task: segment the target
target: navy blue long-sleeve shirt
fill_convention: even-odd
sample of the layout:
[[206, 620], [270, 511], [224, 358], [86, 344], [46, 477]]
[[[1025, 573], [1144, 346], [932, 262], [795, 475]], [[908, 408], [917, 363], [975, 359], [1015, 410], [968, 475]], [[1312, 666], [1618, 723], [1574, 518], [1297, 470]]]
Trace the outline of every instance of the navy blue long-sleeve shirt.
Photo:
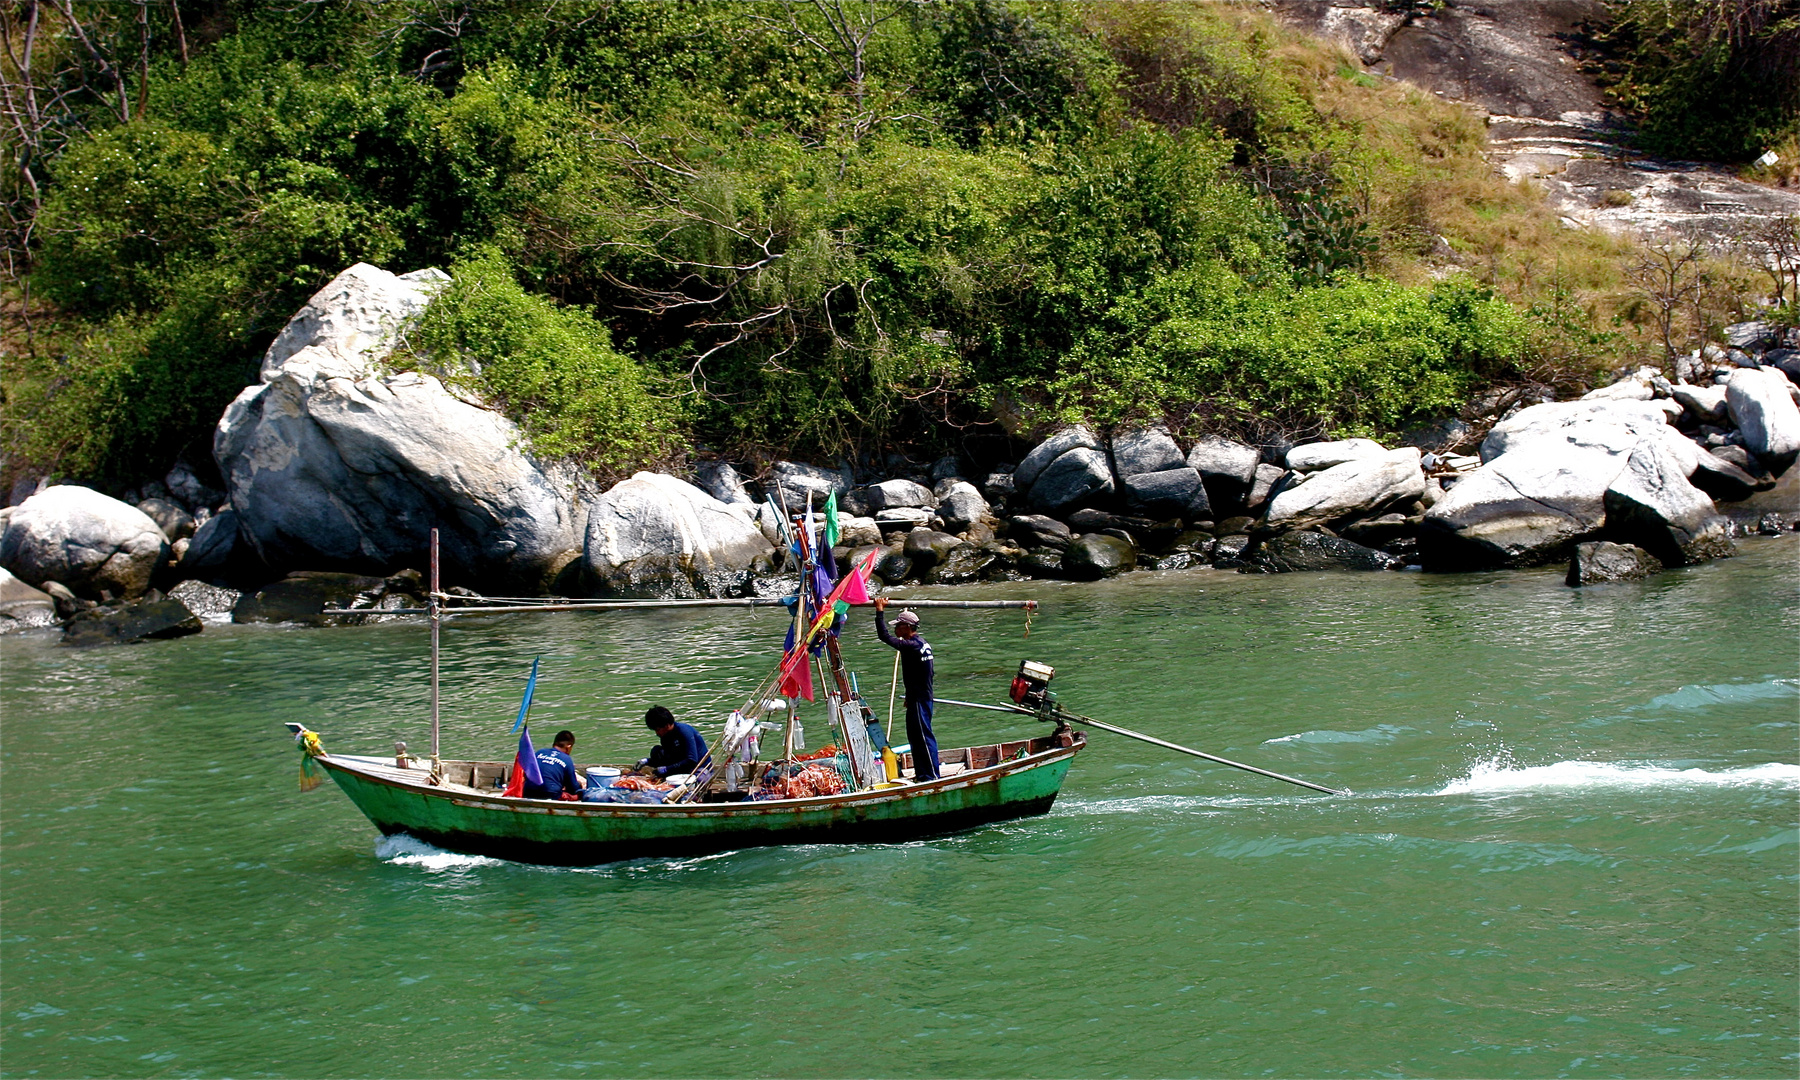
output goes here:
[[539, 770], [544, 782], [541, 787], [526, 780], [523, 789], [523, 797], [537, 799], [557, 799], [562, 792], [577, 796], [582, 793], [577, 778], [577, 771], [569, 754], [554, 748], [538, 749], [535, 754]]
[[662, 776], [691, 773], [708, 750], [705, 741], [692, 725], [677, 721], [667, 733], [659, 736], [660, 742], [651, 752], [647, 762]]
[[928, 642], [916, 633], [910, 638], [900, 638], [890, 633], [883, 611], [877, 610], [875, 614], [876, 631], [881, 641], [900, 652], [902, 677], [906, 700], [911, 701], [932, 701], [934, 696], [934, 666], [932, 650]]

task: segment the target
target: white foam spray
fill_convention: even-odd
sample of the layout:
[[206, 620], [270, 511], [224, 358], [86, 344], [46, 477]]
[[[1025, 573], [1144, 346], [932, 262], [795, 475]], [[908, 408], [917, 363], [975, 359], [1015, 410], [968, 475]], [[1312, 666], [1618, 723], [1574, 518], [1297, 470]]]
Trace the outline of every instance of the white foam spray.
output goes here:
[[381, 860], [395, 865], [412, 866], [435, 872], [452, 871], [477, 867], [502, 865], [500, 860], [485, 857], [459, 854], [443, 850], [404, 833], [380, 837], [375, 844], [375, 855]]
[[1800, 788], [1800, 764], [1776, 762], [1716, 771], [1695, 768], [1677, 768], [1652, 762], [1623, 762], [1563, 761], [1548, 765], [1517, 767], [1507, 758], [1478, 762], [1467, 777], [1451, 781], [1436, 794], [1500, 794], [1531, 791], [1618, 788], [1781, 786]]

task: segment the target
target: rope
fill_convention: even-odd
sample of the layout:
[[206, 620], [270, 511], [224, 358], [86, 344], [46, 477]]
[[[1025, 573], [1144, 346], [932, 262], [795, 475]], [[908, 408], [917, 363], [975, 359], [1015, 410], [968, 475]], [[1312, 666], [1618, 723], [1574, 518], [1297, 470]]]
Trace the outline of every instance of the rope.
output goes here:
[[891, 686], [889, 712], [887, 720], [886, 735], [888, 741], [892, 743], [892, 730], [899, 678], [900, 658], [899, 650], [895, 650], [893, 671]]

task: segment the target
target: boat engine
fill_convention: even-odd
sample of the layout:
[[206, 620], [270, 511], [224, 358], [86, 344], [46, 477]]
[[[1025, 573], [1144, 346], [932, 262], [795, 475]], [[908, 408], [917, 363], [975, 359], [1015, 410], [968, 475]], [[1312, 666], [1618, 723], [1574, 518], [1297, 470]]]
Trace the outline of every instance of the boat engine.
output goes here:
[[1048, 685], [1054, 675], [1054, 667], [1034, 661], [1026, 660], [1021, 662], [1020, 668], [1011, 685], [1010, 698], [1021, 707], [1042, 710], [1054, 704], [1055, 698], [1048, 692]]

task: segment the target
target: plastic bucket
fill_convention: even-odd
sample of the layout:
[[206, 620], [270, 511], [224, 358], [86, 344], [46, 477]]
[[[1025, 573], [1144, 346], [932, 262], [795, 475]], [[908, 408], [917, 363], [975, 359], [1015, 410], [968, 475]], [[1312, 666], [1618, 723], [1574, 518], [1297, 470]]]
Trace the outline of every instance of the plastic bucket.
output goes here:
[[621, 770], [613, 767], [590, 767], [585, 770], [589, 784], [596, 784], [610, 789], [621, 774]]

